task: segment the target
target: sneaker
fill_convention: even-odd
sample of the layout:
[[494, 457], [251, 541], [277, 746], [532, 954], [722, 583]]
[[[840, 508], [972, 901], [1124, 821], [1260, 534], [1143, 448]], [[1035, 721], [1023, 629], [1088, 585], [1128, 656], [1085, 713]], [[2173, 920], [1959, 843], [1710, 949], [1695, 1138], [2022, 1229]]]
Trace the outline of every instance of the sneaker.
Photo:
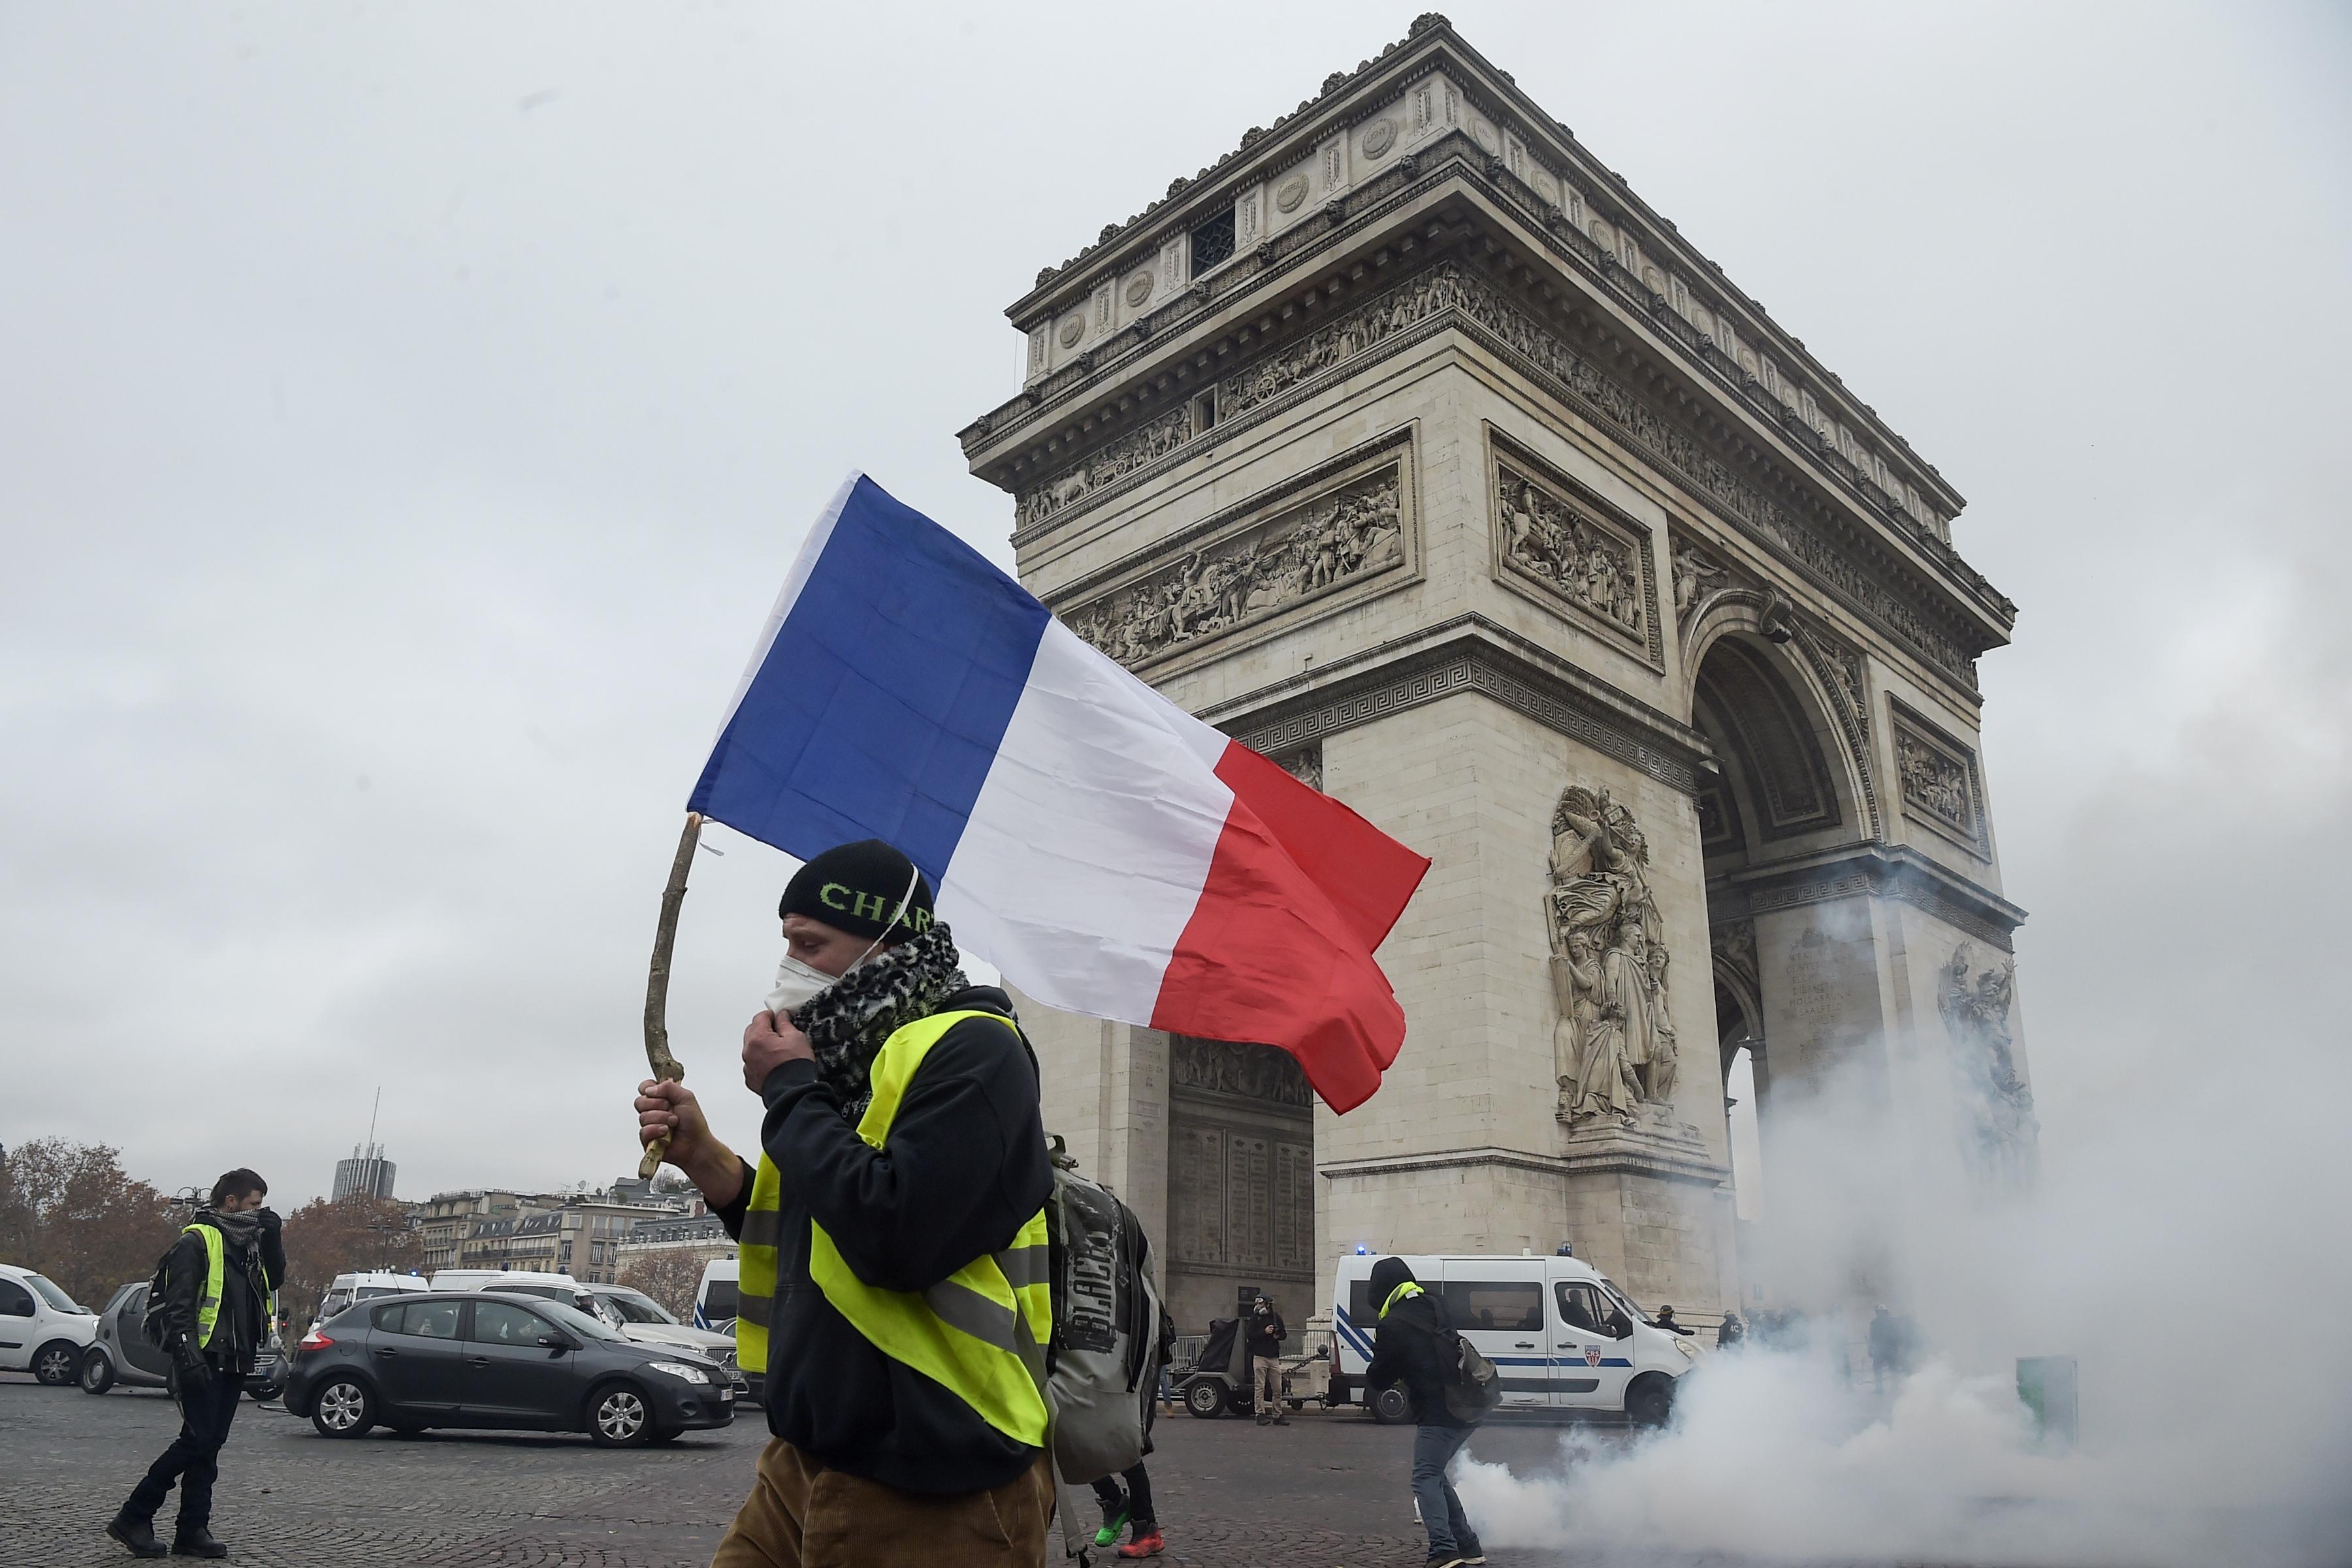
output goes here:
[[1118, 1548], [1118, 1554], [1122, 1559], [1136, 1560], [1157, 1556], [1165, 1552], [1166, 1544], [1162, 1532], [1154, 1525], [1137, 1534], [1133, 1540]]
[[1452, 1552], [1432, 1551], [1425, 1561], [1424, 1568], [1462, 1568], [1465, 1561], [1459, 1553]]
[[104, 1527], [106, 1534], [125, 1547], [133, 1556], [142, 1558], [160, 1558], [167, 1555], [167, 1549], [154, 1536], [151, 1521], [136, 1517], [126, 1512], [120, 1512]]
[[1470, 1568], [1484, 1564], [1487, 1562], [1482, 1544], [1475, 1538], [1457, 1547], [1461, 1563]]
[[1108, 1548], [1114, 1545], [1128, 1524], [1131, 1504], [1123, 1499], [1115, 1511], [1110, 1504], [1097, 1501], [1104, 1513], [1105, 1522], [1095, 1534], [1094, 1544], [1098, 1548]]

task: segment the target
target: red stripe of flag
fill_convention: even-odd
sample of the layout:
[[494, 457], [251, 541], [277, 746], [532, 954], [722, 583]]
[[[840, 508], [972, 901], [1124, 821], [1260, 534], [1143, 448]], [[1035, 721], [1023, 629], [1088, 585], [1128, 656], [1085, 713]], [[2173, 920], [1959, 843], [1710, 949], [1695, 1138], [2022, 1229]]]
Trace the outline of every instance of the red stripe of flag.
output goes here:
[[1199, 1037], [1270, 1044], [1293, 1054], [1320, 1098], [1342, 1113], [1370, 1098], [1403, 1041], [1404, 1016], [1373, 956], [1431, 863], [1339, 802], [1307, 787], [1263, 757], [1237, 744], [1229, 745], [1214, 771], [1235, 793], [1198, 904], [1176, 946], [1154, 1009], [1153, 1027]]

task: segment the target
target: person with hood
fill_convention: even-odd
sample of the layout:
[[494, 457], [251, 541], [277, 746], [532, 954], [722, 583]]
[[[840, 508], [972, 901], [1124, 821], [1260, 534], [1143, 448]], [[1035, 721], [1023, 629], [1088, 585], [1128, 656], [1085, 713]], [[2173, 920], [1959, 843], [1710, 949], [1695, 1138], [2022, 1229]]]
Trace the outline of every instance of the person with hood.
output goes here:
[[173, 1356], [169, 1386], [184, 1417], [179, 1435], [149, 1469], [104, 1531], [138, 1558], [163, 1557], [167, 1550], [153, 1533], [152, 1521], [176, 1480], [182, 1489], [172, 1554], [217, 1559], [229, 1552], [208, 1530], [218, 1463], [243, 1392], [243, 1383], [270, 1333], [277, 1289], [287, 1273], [279, 1216], [264, 1206], [268, 1186], [255, 1171], [241, 1167], [224, 1174], [163, 1260], [157, 1303], [149, 1312], [163, 1321], [162, 1346]]
[[877, 839], [828, 849], [792, 876], [779, 906], [787, 947], [774, 990], [742, 1036], [743, 1079], [765, 1112], [756, 1166], [713, 1135], [695, 1095], [677, 1082], [646, 1082], [638, 1092], [641, 1141], [668, 1136], [667, 1158], [693, 1179], [740, 1246], [739, 1361], [747, 1372], [764, 1372], [768, 1442], [750, 1496], [714, 1553], [713, 1568], [948, 1568], [1043, 1565], [1055, 1500], [1041, 1377], [1052, 1316], [1044, 1209], [1054, 1187], [1034, 1062], [1003, 990], [969, 983], [948, 926], [934, 918], [931, 889], [906, 854]]
[[1430, 1542], [1426, 1568], [1457, 1568], [1487, 1561], [1445, 1471], [1474, 1430], [1474, 1424], [1453, 1415], [1444, 1395], [1453, 1379], [1453, 1328], [1442, 1300], [1423, 1290], [1402, 1258], [1379, 1259], [1370, 1271], [1370, 1299], [1379, 1303], [1376, 1349], [1366, 1373], [1367, 1386], [1376, 1391], [1402, 1385], [1412, 1399], [1416, 1423], [1410, 1485]]
[[1287, 1336], [1286, 1326], [1276, 1311], [1273, 1297], [1261, 1293], [1256, 1296], [1244, 1331], [1251, 1359], [1256, 1424], [1289, 1425], [1283, 1403], [1280, 1355]]

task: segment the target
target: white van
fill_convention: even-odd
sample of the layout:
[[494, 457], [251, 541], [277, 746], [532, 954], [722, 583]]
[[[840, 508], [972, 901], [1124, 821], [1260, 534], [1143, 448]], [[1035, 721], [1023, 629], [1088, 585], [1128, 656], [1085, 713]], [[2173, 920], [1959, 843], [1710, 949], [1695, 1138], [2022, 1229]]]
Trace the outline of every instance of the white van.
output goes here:
[[[1696, 1353], [1685, 1338], [1654, 1327], [1624, 1293], [1588, 1264], [1573, 1257], [1571, 1256], [1403, 1255], [1423, 1290], [1441, 1295], [1455, 1330], [1496, 1364], [1503, 1377], [1503, 1408], [1620, 1415], [1642, 1424], [1663, 1424], [1671, 1409], [1676, 1379], [1693, 1364]], [[1381, 1302], [1370, 1300], [1370, 1275], [1380, 1256], [1361, 1251], [1339, 1259], [1333, 1308], [1337, 1362], [1332, 1377], [1332, 1402], [1370, 1403], [1374, 1416], [1384, 1423], [1411, 1420], [1410, 1400], [1400, 1386], [1371, 1396], [1361, 1382], [1375, 1347]]]
[[319, 1306], [314, 1322], [322, 1322], [362, 1301], [409, 1291], [425, 1291], [430, 1288], [423, 1275], [379, 1271], [345, 1272], [333, 1278]]
[[730, 1333], [739, 1311], [740, 1292], [740, 1261], [732, 1260], [709, 1261], [705, 1265], [697, 1295], [693, 1319], [695, 1327], [720, 1333]]

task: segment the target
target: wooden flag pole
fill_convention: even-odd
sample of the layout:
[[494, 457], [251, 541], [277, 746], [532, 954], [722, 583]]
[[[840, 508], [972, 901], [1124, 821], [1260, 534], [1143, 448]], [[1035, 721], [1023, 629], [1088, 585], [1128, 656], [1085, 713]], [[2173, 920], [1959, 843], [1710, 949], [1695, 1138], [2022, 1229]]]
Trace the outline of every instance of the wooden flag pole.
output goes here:
[[[683, 1082], [684, 1069], [669, 1050], [666, 1020], [667, 992], [677, 925], [703, 818], [689, 811], [664, 893], [650, 964], [644, 1017], [644, 1036], [646, 1057], [654, 1077], [658, 1081]], [[665, 1134], [646, 1145], [638, 1171], [641, 1180], [656, 1176], [667, 1153], [668, 1139]]]

